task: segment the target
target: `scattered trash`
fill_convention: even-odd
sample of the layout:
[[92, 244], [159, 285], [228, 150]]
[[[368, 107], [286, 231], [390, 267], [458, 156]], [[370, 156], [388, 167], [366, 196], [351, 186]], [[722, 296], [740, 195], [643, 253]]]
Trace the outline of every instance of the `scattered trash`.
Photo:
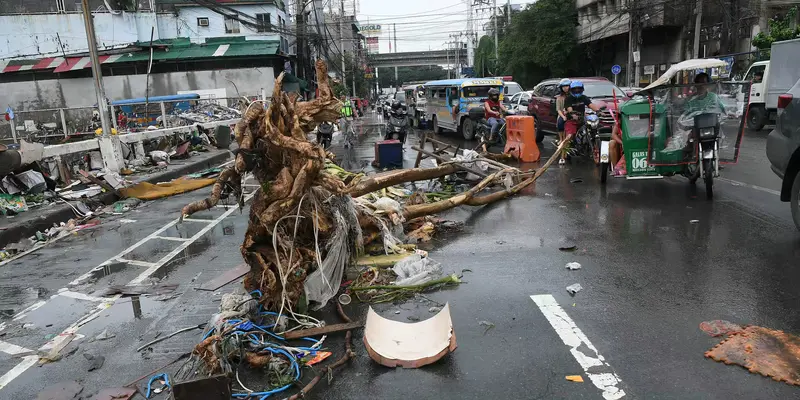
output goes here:
[[104, 330], [92, 340], [98, 341], [102, 341], [110, 339], [116, 337], [116, 335], [108, 332], [108, 328]]
[[420, 321], [420, 318], [416, 316], [409, 316], [408, 315], [407, 320], [414, 322], [416, 322]]
[[553, 194], [549, 193], [545, 193], [545, 196], [548, 197], [553, 197]]
[[129, 296], [152, 295], [163, 295], [172, 293], [177, 289], [178, 285], [176, 284], [157, 284], [153, 285], [145, 285], [135, 286], [115, 285], [109, 287], [102, 292], [102, 296], [106, 297], [116, 295]]
[[569, 294], [573, 296], [584, 288], [578, 283], [577, 283], [567, 287], [566, 289]]
[[576, 249], [577, 249], [577, 245], [571, 240], [566, 238], [564, 238], [560, 240], [559, 245], [559, 250], [564, 251], [572, 251]]
[[163, 151], [156, 150], [149, 153], [149, 156], [155, 165], [161, 162], [166, 162], [168, 165], [170, 162], [170, 155], [167, 153]]
[[83, 391], [83, 386], [76, 381], [58, 383], [50, 386], [39, 392], [35, 400], [70, 400], [79, 399], [78, 395]]
[[574, 183], [572, 184], [578, 183], [582, 183], [583, 181], [583, 179], [581, 178], [572, 178], [571, 180], [570, 178], [570, 183]]
[[339, 296], [338, 300], [341, 305], [349, 305], [351, 302], [352, 301], [351, 296], [345, 293]]
[[491, 329], [495, 328], [495, 324], [488, 321], [480, 321], [479, 324], [480, 326], [484, 326], [486, 328], [483, 334], [486, 335]]
[[581, 383], [585, 382], [584, 381], [581, 375], [570, 375], [565, 377], [567, 381]]
[[189, 192], [212, 185], [217, 181], [214, 179], [192, 179], [180, 178], [169, 182], [154, 184], [146, 182], [142, 182], [130, 187], [120, 189], [121, 194], [125, 197], [135, 198], [142, 200], [153, 200], [172, 196]]
[[399, 310], [397, 310], [394, 312], [396, 315], [401, 313], [401, 311]]
[[500, 240], [499, 240], [495, 242], [497, 243], [495, 244], [502, 245], [506, 243], [507, 242]]
[[171, 387], [168, 376], [165, 372], [161, 374], [155, 375], [150, 378], [147, 385], [147, 391], [145, 397], [149, 400], [153, 394], [159, 394], [167, 390]]
[[757, 326], [748, 326], [740, 331], [732, 333], [729, 337], [713, 348], [705, 353], [705, 356], [719, 362], [740, 365], [752, 373], [756, 373], [793, 385], [800, 385], [800, 372], [797, 367], [800, 363], [800, 337], [780, 331]]
[[89, 361], [89, 365], [87, 371], [91, 372], [92, 371], [99, 369], [103, 366], [105, 360], [105, 356], [95, 356], [84, 352], [83, 356]]
[[107, 389], [103, 389], [90, 399], [92, 400], [128, 400], [137, 394], [137, 390], [133, 388], [111, 388]]
[[191, 283], [193, 283], [202, 275], [202, 271], [200, 272], [199, 272], [191, 279]]
[[742, 326], [723, 320], [714, 320], [710, 321], [705, 321], [700, 324], [699, 328], [709, 335], [713, 337], [727, 336], [733, 333], [738, 332], [742, 330]]
[[418, 285], [426, 283], [438, 278], [442, 275], [442, 269], [441, 264], [434, 261], [429, 258], [414, 254], [396, 263], [391, 270], [397, 275], [397, 279], [393, 283], [394, 285], [403, 286]]
[[308, 359], [309, 360], [304, 359], [305, 364], [310, 366], [318, 363], [323, 361], [332, 355], [332, 353], [330, 352], [325, 351], [321, 351], [317, 353], [317, 355], [312, 358]]
[[185, 328], [181, 329], [166, 336], [158, 338], [154, 340], [143, 345], [136, 349], [137, 352], [142, 350], [150, 346], [158, 343], [165, 340], [182, 333], [199, 329], [203, 329], [206, 325], [205, 323], [199, 325]]
[[138, 222], [136, 220], [128, 219], [123, 219], [125, 218], [119, 220], [119, 222], [123, 224], [134, 223]]
[[223, 273], [216, 278], [201, 285], [197, 290], [210, 291], [214, 291], [243, 276], [250, 271], [250, 265], [243, 263]]
[[455, 350], [457, 346], [448, 304], [439, 313], [430, 319], [412, 324], [385, 319], [379, 315], [370, 307], [368, 312], [364, 335], [364, 344], [371, 358], [379, 364], [389, 367], [419, 368], [437, 361], [447, 354]]
[[579, 263], [575, 262], [571, 262], [566, 264], [566, 269], [571, 270], [580, 270], [582, 267], [583, 266]]
[[701, 221], [699, 220], [691, 220], [690, 223], [693, 224], [697, 224]]
[[76, 336], [74, 333], [72, 333], [59, 335], [48, 342], [46, 346], [51, 345], [46, 352], [42, 351], [39, 352], [39, 364], [42, 365], [60, 360], [63, 357], [59, 354]]
[[437, 307], [433, 306], [435, 307], [430, 307], [428, 311], [431, 313], [436, 313], [440, 312], [442, 308], [441, 307]]

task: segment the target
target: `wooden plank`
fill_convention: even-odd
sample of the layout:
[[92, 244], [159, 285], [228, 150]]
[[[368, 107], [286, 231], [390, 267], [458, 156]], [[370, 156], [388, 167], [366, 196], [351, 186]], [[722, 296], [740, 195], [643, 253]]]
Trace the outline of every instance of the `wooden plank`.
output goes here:
[[[418, 153], [415, 163], [414, 168], [419, 168], [420, 165], [422, 160], [427, 158], [423, 156], [423, 153], [419, 152]], [[426, 131], [423, 135], [422, 139], [419, 146], [420, 148], [424, 148], [427, 141], [427, 138], [428, 134]]]
[[194, 289], [205, 291], [214, 291], [243, 276], [250, 271], [250, 266], [244, 263], [243, 263], [223, 273], [219, 276]]
[[291, 340], [305, 337], [325, 335], [338, 332], [356, 329], [363, 327], [365, 323], [357, 321], [343, 324], [329, 325], [321, 327], [288, 332], [282, 336], [287, 340]]

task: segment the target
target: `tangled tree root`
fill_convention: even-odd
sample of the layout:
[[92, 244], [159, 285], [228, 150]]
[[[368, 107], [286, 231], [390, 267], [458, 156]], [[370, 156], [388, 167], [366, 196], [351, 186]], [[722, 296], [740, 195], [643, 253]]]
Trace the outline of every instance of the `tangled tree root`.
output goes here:
[[[260, 290], [260, 301], [266, 310], [294, 310], [303, 294], [306, 278], [323, 264], [329, 252], [341, 251], [341, 230], [336, 229], [342, 220], [340, 202], [334, 199], [346, 196], [358, 197], [399, 183], [431, 179], [457, 172], [458, 166], [450, 164], [436, 168], [403, 170], [390, 174], [352, 180], [347, 186], [341, 178], [325, 170], [326, 152], [319, 146], [309, 141], [306, 135], [323, 121], [335, 121], [340, 114], [341, 102], [334, 97], [329, 82], [326, 64], [317, 60], [316, 70], [320, 96], [310, 102], [297, 102], [297, 98], [282, 91], [283, 73], [276, 81], [271, 102], [266, 110], [257, 102], [249, 105], [234, 131], [239, 148], [234, 164], [221, 173], [208, 199], [188, 204], [181, 212], [185, 216], [214, 207], [222, 197], [231, 192], [242, 205], [242, 179], [252, 173], [262, 189], [254, 196], [249, 215], [249, 223], [241, 249], [242, 256], [251, 268], [243, 283], [248, 291]], [[442, 211], [462, 205], [484, 205], [513, 195], [536, 180], [542, 171], [516, 185], [487, 195], [478, 196], [479, 192], [516, 171], [506, 170], [492, 175], [467, 192], [439, 202], [406, 206], [402, 213], [405, 220]], [[353, 257], [369, 241], [380, 238], [384, 224], [368, 212], [356, 207], [345, 219], [360, 225], [357, 237], [362, 243], [347, 243], [352, 249], [344, 254]], [[337, 290], [340, 282], [330, 282]], [[339, 263], [340, 255], [332, 255]], [[202, 353], [203, 346], [195, 350]]]

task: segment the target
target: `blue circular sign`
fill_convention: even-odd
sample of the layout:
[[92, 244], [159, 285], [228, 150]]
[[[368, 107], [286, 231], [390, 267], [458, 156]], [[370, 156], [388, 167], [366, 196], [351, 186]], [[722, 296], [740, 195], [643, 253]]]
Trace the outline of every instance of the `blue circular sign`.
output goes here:
[[617, 75], [621, 72], [622, 69], [620, 65], [614, 65], [611, 70], [612, 74]]

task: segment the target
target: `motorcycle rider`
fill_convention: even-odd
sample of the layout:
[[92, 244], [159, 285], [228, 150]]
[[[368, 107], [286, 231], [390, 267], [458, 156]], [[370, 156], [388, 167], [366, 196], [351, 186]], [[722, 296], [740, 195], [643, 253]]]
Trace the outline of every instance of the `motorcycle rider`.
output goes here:
[[345, 147], [348, 147], [347, 136], [352, 122], [354, 117], [354, 112], [353, 108], [352, 103], [348, 95], [343, 103], [341, 110], [340, 126], [340, 130], [342, 134], [345, 138]]
[[[570, 96], [570, 86], [572, 82], [569, 78], [563, 78], [558, 85], [558, 94], [556, 98], [556, 109], [558, 116], [557, 122], [558, 138], [560, 144], [565, 138], [565, 123], [567, 119], [565, 104], [566, 99]], [[559, 165], [565, 164], [566, 155], [566, 151], [562, 151], [559, 161]]]
[[602, 108], [592, 103], [592, 99], [584, 94], [584, 84], [577, 80], [570, 83], [570, 96], [566, 97], [564, 106], [567, 112], [567, 120], [565, 123], [565, 128], [566, 140], [571, 140], [573, 136], [577, 133], [584, 115], [586, 106], [598, 113]]
[[492, 140], [494, 136], [505, 121], [501, 116], [508, 111], [501, 103], [499, 99], [500, 92], [497, 88], [491, 88], [488, 93], [488, 98], [484, 105], [485, 117], [491, 128], [490, 135], [490, 140]]

